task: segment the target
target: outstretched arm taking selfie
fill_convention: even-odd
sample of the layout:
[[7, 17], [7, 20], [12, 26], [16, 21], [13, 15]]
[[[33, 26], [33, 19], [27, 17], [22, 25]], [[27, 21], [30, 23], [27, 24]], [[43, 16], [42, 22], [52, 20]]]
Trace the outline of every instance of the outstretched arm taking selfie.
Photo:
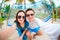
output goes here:
[[5, 40], [6, 39], [13, 34], [16, 29], [15, 25], [16, 27], [15, 23], [14, 25], [1, 31], [0, 32], [0, 40]]

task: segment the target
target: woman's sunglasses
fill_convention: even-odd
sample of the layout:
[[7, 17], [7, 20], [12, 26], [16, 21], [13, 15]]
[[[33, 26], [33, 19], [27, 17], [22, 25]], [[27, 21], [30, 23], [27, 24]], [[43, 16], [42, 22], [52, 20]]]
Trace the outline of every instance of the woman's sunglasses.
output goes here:
[[26, 17], [33, 16], [35, 14], [27, 14]]
[[22, 19], [21, 18], [25, 19], [25, 16], [18, 16], [18, 19]]

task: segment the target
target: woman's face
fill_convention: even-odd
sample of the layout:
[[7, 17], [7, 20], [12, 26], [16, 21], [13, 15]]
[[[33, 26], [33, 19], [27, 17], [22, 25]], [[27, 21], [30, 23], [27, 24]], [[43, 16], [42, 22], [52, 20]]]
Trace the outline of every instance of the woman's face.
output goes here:
[[18, 21], [20, 24], [24, 23], [25, 18], [25, 14], [23, 12], [19, 12], [18, 15]]

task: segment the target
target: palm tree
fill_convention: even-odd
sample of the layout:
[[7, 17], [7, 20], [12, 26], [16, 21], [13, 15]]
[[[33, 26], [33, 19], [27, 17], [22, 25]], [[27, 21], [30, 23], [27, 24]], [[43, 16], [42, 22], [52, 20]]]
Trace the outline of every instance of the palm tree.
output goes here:
[[[0, 3], [0, 5], [0, 14], [1, 14], [1, 10], [2, 8]], [[3, 16], [1, 16], [1, 17], [2, 17]]]
[[26, 0], [24, 0], [24, 9], [26, 9]]
[[58, 16], [56, 17], [60, 18], [60, 6], [56, 8], [57, 10], [58, 15], [57, 13]]
[[10, 15], [9, 11], [10, 13], [10, 5], [6, 5], [5, 9], [3, 10], [5, 10], [4, 13], [4, 17], [6, 17], [7, 21], [8, 24], [8, 20]]
[[47, 12], [46, 11], [51, 15], [52, 8], [50, 4], [47, 3], [46, 0], [43, 1], [43, 6], [45, 10], [43, 11]]
[[52, 24], [55, 20], [56, 22], [56, 16], [55, 5], [53, 1], [51, 0], [49, 0], [51, 4], [52, 8]]
[[47, 22], [51, 17], [51, 10], [52, 8], [50, 4], [48, 4], [46, 0], [43, 0], [42, 3], [43, 7], [42, 7], [44, 11], [45, 14], [46, 12], [49, 13], [45, 15], [49, 15], [45, 17], [44, 16], [44, 21]]
[[16, 0], [16, 3], [21, 6], [18, 7], [22, 9], [22, 2], [25, 0]]
[[35, 8], [36, 6], [36, 4], [35, 0], [27, 0], [32, 3]]
[[33, 4], [35, 4], [35, 0], [27, 0]]
[[5, 0], [5, 2], [11, 1], [9, 0]]
[[5, 16], [7, 17], [9, 13], [10, 7], [10, 5], [6, 5], [6, 7], [4, 9]]
[[18, 4], [22, 4], [23, 0], [16, 0], [17, 5]]
[[28, 1], [32, 2], [36, 2], [33, 0], [28, 0]]

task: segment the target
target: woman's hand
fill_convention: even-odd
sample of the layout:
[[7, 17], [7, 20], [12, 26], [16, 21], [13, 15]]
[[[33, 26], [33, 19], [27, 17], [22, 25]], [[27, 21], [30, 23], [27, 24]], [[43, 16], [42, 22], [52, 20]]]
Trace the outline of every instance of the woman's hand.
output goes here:
[[22, 36], [21, 38], [20, 36], [18, 40], [22, 40]]

